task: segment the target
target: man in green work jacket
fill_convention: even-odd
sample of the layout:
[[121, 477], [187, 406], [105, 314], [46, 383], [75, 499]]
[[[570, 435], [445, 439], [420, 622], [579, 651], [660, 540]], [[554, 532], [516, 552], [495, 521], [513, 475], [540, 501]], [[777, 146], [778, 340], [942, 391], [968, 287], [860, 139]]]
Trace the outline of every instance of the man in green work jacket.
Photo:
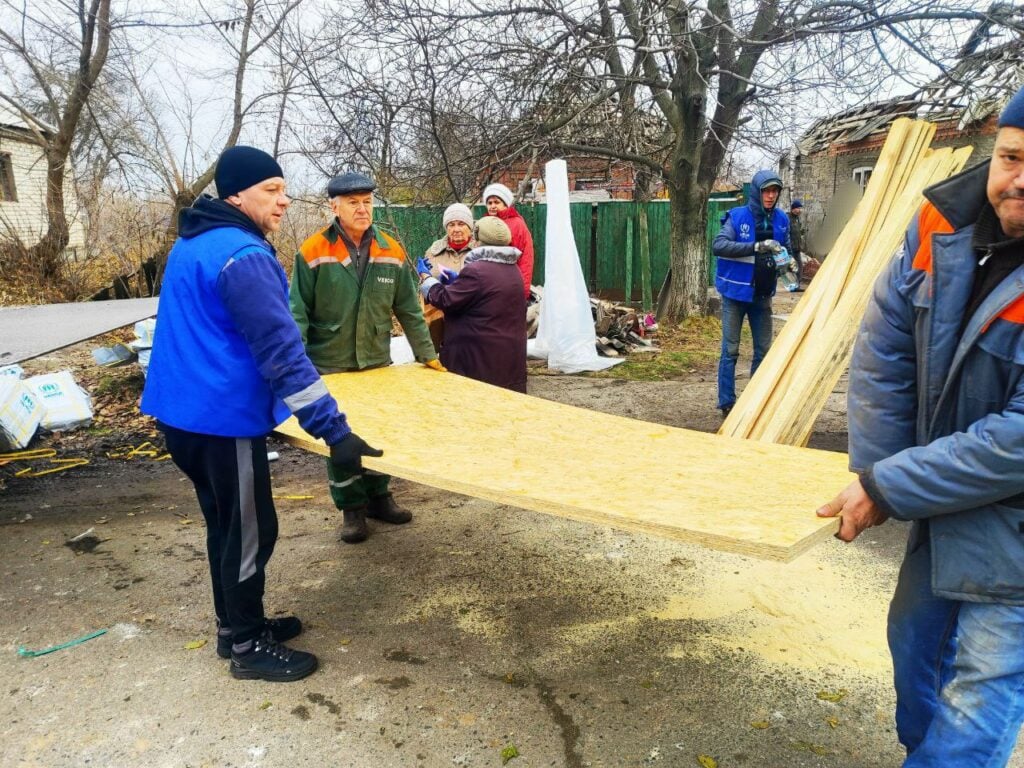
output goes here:
[[[391, 315], [396, 315], [418, 361], [442, 372], [419, 302], [418, 281], [399, 242], [373, 226], [373, 180], [360, 173], [350, 172], [332, 178], [328, 185], [328, 198], [335, 217], [330, 226], [307, 239], [296, 254], [290, 289], [291, 311], [300, 330], [309, 358], [321, 374], [363, 370], [390, 365]], [[365, 470], [360, 474], [348, 474], [327, 463], [329, 486], [334, 503], [343, 513], [344, 521], [340, 539], [347, 543], [358, 543], [368, 538], [367, 517], [393, 524], [405, 524], [412, 519], [411, 513], [397, 506], [388, 488], [390, 476]]]

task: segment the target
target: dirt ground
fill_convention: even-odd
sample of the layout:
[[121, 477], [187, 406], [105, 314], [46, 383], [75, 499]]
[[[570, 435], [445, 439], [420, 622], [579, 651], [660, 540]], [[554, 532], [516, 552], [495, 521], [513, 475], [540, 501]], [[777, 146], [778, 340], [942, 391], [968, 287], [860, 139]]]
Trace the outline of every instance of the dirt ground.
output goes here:
[[[371, 539], [357, 546], [337, 542], [340, 520], [327, 495], [322, 460], [276, 442], [281, 458], [272, 465], [282, 533], [268, 572], [267, 609], [302, 616], [307, 629], [293, 644], [320, 655], [321, 670], [293, 685], [235, 681], [215, 653], [202, 520], [191, 487], [169, 461], [105, 456], [149, 437], [110, 421], [110, 432], [83, 443], [55, 441], [62, 455], [88, 455], [89, 465], [37, 478], [7, 476], [0, 497], [0, 609], [4, 617], [0, 646], [0, 766], [289, 766], [415, 767], [470, 766], [823, 766], [878, 768], [900, 765], [883, 623], [906, 532], [898, 523], [870, 531], [852, 546], [829, 541], [785, 565], [560, 519], [396, 480], [395, 496], [416, 515], [407, 527], [372, 526]], [[713, 371], [698, 370], [675, 381], [642, 383], [600, 378], [531, 375], [531, 395], [699, 431], [717, 429]], [[843, 397], [837, 393], [819, 422], [812, 445], [845, 449]], [[20, 657], [18, 648], [41, 649], [103, 629], [102, 636], [44, 656]], [[92, 527], [101, 542], [77, 553], [64, 542]], [[611, 434], [601, 450], [646, 450], [646, 446], [621, 446]], [[808, 482], [796, 466], [765, 469], [792, 473], [793, 483]], [[650, 455], [650, 482], [658, 482], [658, 456]], [[42, 369], [65, 361], [57, 356], [32, 362]]]

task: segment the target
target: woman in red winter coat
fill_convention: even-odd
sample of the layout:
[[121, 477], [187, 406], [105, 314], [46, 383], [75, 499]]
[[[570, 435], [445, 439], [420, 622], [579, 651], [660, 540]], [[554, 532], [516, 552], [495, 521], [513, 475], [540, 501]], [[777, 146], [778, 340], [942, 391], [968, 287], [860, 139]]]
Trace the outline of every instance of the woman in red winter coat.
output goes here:
[[496, 217], [485, 217], [477, 222], [475, 238], [480, 245], [469, 252], [460, 273], [442, 268], [440, 281], [430, 275], [430, 263], [421, 258], [416, 266], [423, 278], [420, 290], [426, 301], [445, 312], [444, 336], [440, 352], [441, 362], [449, 371], [497, 386], [526, 393], [526, 300], [521, 288], [522, 280], [516, 265], [520, 252], [510, 245], [511, 233], [507, 225]]
[[505, 222], [511, 233], [511, 247], [518, 249], [522, 253], [517, 263], [524, 285], [524, 298], [529, 299], [534, 263], [534, 249], [532, 236], [523, 218], [513, 206], [514, 196], [508, 186], [498, 183], [493, 183], [484, 188], [483, 197], [489, 216], [495, 216]]

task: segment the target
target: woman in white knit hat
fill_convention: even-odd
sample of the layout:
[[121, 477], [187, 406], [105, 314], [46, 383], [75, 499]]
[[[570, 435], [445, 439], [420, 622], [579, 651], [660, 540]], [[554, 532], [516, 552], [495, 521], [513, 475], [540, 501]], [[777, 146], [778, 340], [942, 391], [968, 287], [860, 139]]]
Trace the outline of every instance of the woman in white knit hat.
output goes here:
[[483, 201], [487, 208], [488, 215], [501, 219], [509, 228], [512, 235], [511, 246], [516, 248], [522, 253], [517, 264], [524, 283], [524, 298], [529, 299], [534, 263], [534, 250], [532, 236], [525, 221], [515, 208], [513, 192], [502, 183], [492, 183], [485, 188], [482, 195]]
[[[446, 208], [443, 215], [443, 224], [446, 235], [435, 241], [428, 247], [424, 255], [432, 266], [431, 273], [434, 278], [440, 277], [440, 269], [445, 268], [457, 273], [462, 269], [467, 255], [475, 244], [472, 238], [474, 219], [471, 209], [462, 203], [454, 203]], [[443, 335], [443, 313], [438, 309], [428, 304], [424, 307], [424, 315], [428, 325], [435, 348], [439, 351]]]

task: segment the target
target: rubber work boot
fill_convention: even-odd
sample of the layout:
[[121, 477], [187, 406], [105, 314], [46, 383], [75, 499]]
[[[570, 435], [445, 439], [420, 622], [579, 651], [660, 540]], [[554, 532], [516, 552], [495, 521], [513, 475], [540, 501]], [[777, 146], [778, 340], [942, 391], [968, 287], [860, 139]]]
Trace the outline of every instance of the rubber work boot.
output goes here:
[[[299, 635], [302, 631], [302, 624], [301, 620], [293, 616], [265, 619], [264, 628], [270, 632], [274, 641], [280, 643], [291, 639]], [[219, 657], [226, 659], [231, 657], [232, 636], [230, 627], [220, 626], [218, 622], [217, 642], [216, 651]]]
[[395, 503], [391, 493], [382, 496], [370, 498], [367, 513], [369, 517], [388, 523], [398, 525], [407, 523], [412, 520], [412, 514]]
[[251, 649], [244, 653], [231, 652], [230, 671], [235, 679], [258, 679], [273, 682], [290, 682], [302, 679], [316, 670], [318, 666], [318, 658], [313, 654], [293, 649], [274, 641], [271, 631], [266, 629], [261, 636], [253, 640]]
[[365, 505], [348, 509], [343, 509], [343, 526], [340, 535], [340, 540], [346, 543], [358, 543], [364, 541], [368, 536], [368, 530], [366, 522], [367, 509]]

